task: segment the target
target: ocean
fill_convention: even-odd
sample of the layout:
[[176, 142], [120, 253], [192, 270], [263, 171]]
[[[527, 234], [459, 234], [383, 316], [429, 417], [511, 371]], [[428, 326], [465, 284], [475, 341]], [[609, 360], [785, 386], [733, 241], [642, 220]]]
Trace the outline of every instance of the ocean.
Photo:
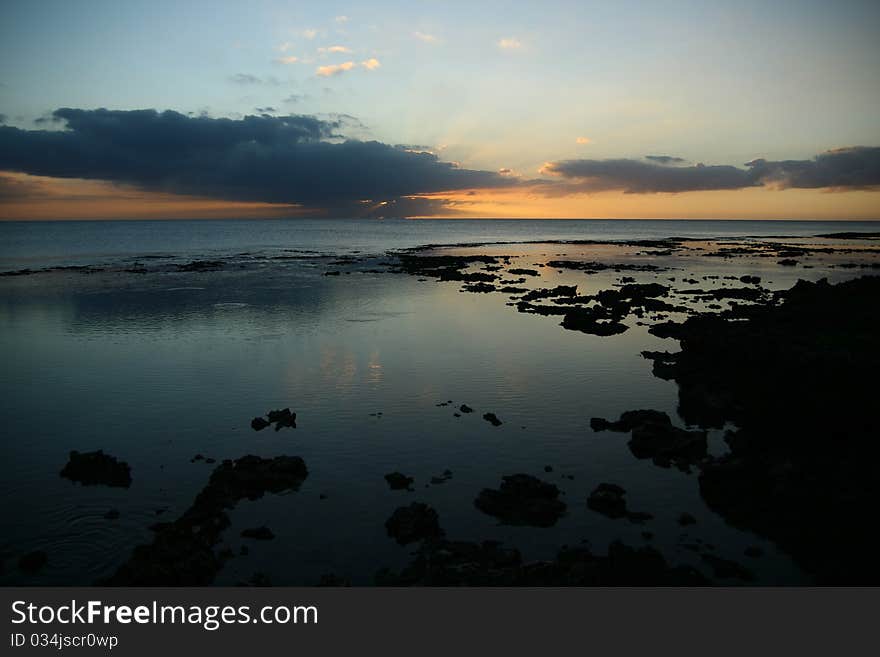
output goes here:
[[[680, 427], [676, 383], [655, 377], [641, 350], [677, 350], [676, 341], [651, 335], [645, 322], [630, 316], [625, 333], [603, 337], [560, 328], [558, 317], [521, 313], [505, 295], [462, 292], [460, 282], [400, 273], [388, 252], [430, 244], [455, 244], [449, 253], [494, 254], [535, 272], [519, 284], [533, 288], [576, 284], [581, 295], [617, 286], [627, 272], [558, 270], [545, 264], [559, 258], [658, 266], [630, 274], [640, 282], [675, 281], [759, 275], [768, 290], [788, 289], [800, 278], [839, 281], [860, 275], [850, 254], [804, 256], [796, 266], [779, 266], [775, 259], [706, 257], [703, 244], [723, 245], [736, 239], [812, 243], [817, 233], [877, 230], [871, 223], [691, 221], [436, 221], [251, 220], [0, 223], [0, 272], [31, 270], [0, 278], [0, 457], [6, 468], [0, 480], [2, 584], [88, 584], [114, 573], [136, 546], [152, 541], [154, 523], [173, 520], [188, 508], [215, 466], [195, 455], [219, 462], [249, 454], [302, 456], [310, 472], [299, 491], [239, 502], [218, 548], [234, 554], [217, 576], [217, 584], [236, 584], [262, 574], [276, 584], [314, 584], [327, 573], [367, 586], [381, 567], [402, 568], [414, 550], [389, 539], [384, 523], [397, 507], [419, 500], [436, 509], [448, 538], [498, 541], [521, 550], [526, 560], [550, 559], [562, 545], [588, 544], [601, 551], [613, 540], [656, 547], [669, 561], [706, 569], [693, 545], [709, 546], [724, 558], [742, 560], [745, 548], [758, 546], [764, 555], [748, 564], [758, 583], [801, 584], [811, 579], [769, 540], [729, 525], [702, 502], [694, 474], [633, 457], [624, 434], [592, 431], [591, 417], [617, 418], [623, 411], [646, 407], [667, 412]], [[520, 471], [559, 485], [568, 512], [547, 528], [505, 525], [473, 506], [477, 494]], [[132, 487], [82, 486], [58, 475], [71, 452], [101, 449], [131, 465]], [[602, 481], [625, 486], [630, 508], [654, 516], [643, 524], [608, 518], [586, 508], [587, 495]], [[672, 236], [696, 238], [692, 247], [670, 254], [625, 244], [575, 244], [566, 241], [659, 239]], [[296, 429], [252, 431], [251, 418], [285, 406], [298, 413]], [[48, 554], [47, 566], [37, 574], [14, 568], [17, 557], [35, 549]], [[412, 491], [390, 490], [383, 476], [397, 470], [416, 479]], [[276, 538], [257, 542], [241, 537], [242, 529], [269, 526]], [[723, 428], [709, 431], [710, 453], [724, 453]], [[676, 520], [685, 511], [698, 521], [685, 529]], [[496, 428], [481, 418], [488, 411], [502, 419]], [[477, 411], [455, 414], [462, 403]]]

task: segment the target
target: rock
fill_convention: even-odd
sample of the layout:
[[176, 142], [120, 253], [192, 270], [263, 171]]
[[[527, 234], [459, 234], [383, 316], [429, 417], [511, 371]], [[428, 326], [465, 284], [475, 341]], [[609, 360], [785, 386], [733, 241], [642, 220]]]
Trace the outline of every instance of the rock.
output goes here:
[[783, 259], [777, 262], [777, 264], [783, 266], [796, 266], [798, 263], [798, 261], [793, 259]]
[[754, 276], [744, 275], [739, 278], [740, 282], [748, 284], [756, 284], [754, 285], [760, 284], [762, 279], [758, 276]]
[[128, 464], [100, 451], [81, 453], [75, 450], [70, 452], [68, 462], [60, 472], [61, 476], [85, 485], [103, 485], [128, 488], [131, 484], [130, 468]]
[[569, 330], [575, 330], [594, 335], [605, 337], [619, 334], [627, 331], [627, 326], [613, 319], [609, 319], [605, 313], [599, 312], [593, 308], [575, 308], [566, 310], [561, 326]]
[[270, 422], [269, 422], [262, 417], [254, 417], [251, 422], [251, 426], [255, 431], [259, 431], [269, 426], [270, 426]]
[[108, 520], [115, 520], [120, 517], [120, 513], [118, 509], [110, 509], [105, 513], [103, 517]]
[[501, 520], [502, 524], [547, 527], [554, 525], [565, 512], [567, 506], [559, 498], [560, 491], [556, 485], [545, 482], [526, 474], [516, 474], [503, 477], [500, 489], [483, 489], [474, 503], [478, 509]]
[[30, 574], [34, 574], [42, 569], [48, 563], [48, 556], [43, 550], [36, 550], [21, 556], [18, 562], [18, 568], [24, 572]]
[[761, 557], [765, 553], [763, 549], [757, 546], [748, 546], [744, 551], [745, 555], [751, 558], [757, 558]]
[[626, 504], [624, 497], [625, 491], [622, 487], [609, 483], [602, 483], [591, 493], [588, 499], [587, 504], [589, 508], [597, 512], [612, 518], [624, 517], [627, 513]]
[[177, 271], [184, 272], [196, 272], [215, 271], [224, 268], [224, 261], [216, 261], [198, 260], [192, 262], [180, 265], [176, 265]]
[[746, 568], [735, 562], [707, 553], [700, 554], [702, 560], [711, 566], [716, 577], [724, 579], [738, 579], [748, 581], [754, 580], [754, 574]]
[[414, 479], [397, 471], [384, 475], [384, 477], [391, 490], [413, 490]]
[[627, 517], [631, 522], [640, 523], [652, 519], [653, 515], [643, 512], [632, 512], [628, 510], [624, 497], [626, 493], [625, 489], [618, 485], [610, 483], [601, 483], [590, 494], [587, 501], [587, 507], [612, 519]]
[[498, 417], [494, 413], [488, 412], [483, 415], [483, 419], [490, 423], [496, 427], [501, 425], [502, 423]]
[[113, 575], [98, 583], [105, 585], [122, 586], [204, 586], [210, 584], [222, 566], [222, 562], [213, 551], [230, 520], [226, 512], [243, 499], [257, 500], [266, 493], [279, 493], [290, 490], [297, 490], [309, 474], [304, 462], [300, 457], [280, 456], [270, 459], [249, 455], [233, 461], [227, 459], [214, 469], [207, 484], [196, 497], [192, 505], [176, 521], [156, 524], [153, 543], [136, 547], [127, 561], [121, 565]]
[[697, 522], [695, 517], [689, 513], [684, 512], [680, 514], [678, 520], [678, 524], [682, 526], [686, 526], [694, 524]]
[[549, 465], [545, 465], [544, 467], [544, 471], [545, 473], [549, 473], [553, 471], [553, 467]]
[[725, 433], [730, 453], [700, 463], [699, 491], [707, 505], [732, 525], [772, 540], [820, 584], [863, 585], [880, 583], [880, 565], [873, 550], [872, 525], [864, 520], [876, 514], [872, 500], [877, 498], [876, 470], [880, 416], [876, 410], [876, 385], [880, 362], [876, 333], [880, 322], [880, 278], [868, 276], [838, 283], [798, 281], [791, 289], [775, 294], [776, 305], [755, 307], [737, 317], [690, 317], [681, 327], [681, 352], [664, 365], [664, 377], [678, 383], [678, 411], [687, 423], [716, 428], [731, 423], [739, 429]]
[[670, 567], [659, 552], [649, 547], [634, 549], [616, 541], [609, 546], [607, 555], [595, 555], [586, 547], [560, 549], [553, 560], [540, 562], [523, 563], [521, 554], [494, 541], [474, 542], [439, 540], [423, 544], [412, 563], [398, 573], [384, 570], [377, 573], [376, 584], [387, 586], [554, 586], [691, 586], [708, 584], [707, 579], [691, 567]]
[[388, 535], [396, 540], [399, 544], [404, 545], [421, 540], [438, 538], [442, 536], [443, 532], [439, 525], [439, 520], [436, 511], [423, 503], [413, 502], [409, 506], [397, 508], [385, 524]]
[[656, 464], [666, 467], [673, 464], [683, 468], [696, 463], [707, 456], [707, 440], [705, 431], [690, 431], [673, 426], [670, 418], [666, 413], [650, 409], [641, 409], [623, 413], [618, 421], [610, 422], [602, 418], [591, 418], [591, 428], [595, 431], [602, 431], [608, 429], [614, 431], [631, 431], [631, 438], [628, 444], [633, 455], [640, 459], [651, 458]]
[[285, 427], [296, 428], [296, 413], [291, 412], [289, 408], [285, 408], [283, 409], [270, 411], [267, 415], [268, 421], [271, 423], [275, 423], [275, 430], [277, 431]]
[[254, 528], [248, 528], [243, 530], [240, 535], [244, 538], [249, 538], [257, 540], [270, 540], [274, 538], [274, 534], [266, 525]]
[[531, 276], [536, 277], [541, 275], [537, 270], [521, 268], [514, 268], [508, 270], [508, 274], [519, 276]]

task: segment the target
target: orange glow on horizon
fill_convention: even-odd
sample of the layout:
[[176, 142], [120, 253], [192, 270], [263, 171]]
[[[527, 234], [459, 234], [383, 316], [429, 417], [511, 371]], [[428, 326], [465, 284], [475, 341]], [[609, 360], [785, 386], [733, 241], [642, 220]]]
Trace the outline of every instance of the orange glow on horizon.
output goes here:
[[[604, 219], [756, 219], [880, 220], [880, 193], [873, 191], [836, 192], [810, 189], [790, 189], [781, 191], [764, 188], [680, 193], [628, 194], [617, 192], [553, 194], [552, 188], [536, 185], [531, 187], [480, 189], [413, 195], [417, 198], [441, 201], [445, 204], [437, 213], [412, 218], [536, 218], [559, 219], [591, 218]], [[97, 219], [254, 218], [314, 217], [322, 215], [319, 210], [291, 204], [231, 201], [141, 190], [130, 186], [101, 181], [47, 177], [0, 171], [0, 220]]]

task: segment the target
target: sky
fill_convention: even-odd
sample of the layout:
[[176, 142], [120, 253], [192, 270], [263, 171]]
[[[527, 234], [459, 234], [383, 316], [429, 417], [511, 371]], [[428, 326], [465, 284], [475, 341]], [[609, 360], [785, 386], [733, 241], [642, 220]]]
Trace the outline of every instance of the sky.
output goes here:
[[455, 2], [450, 0], [347, 2], [188, 2], [4, 0], [0, 5], [0, 219], [255, 217], [317, 216], [880, 219], [880, 3], [872, 0], [774, 1]]

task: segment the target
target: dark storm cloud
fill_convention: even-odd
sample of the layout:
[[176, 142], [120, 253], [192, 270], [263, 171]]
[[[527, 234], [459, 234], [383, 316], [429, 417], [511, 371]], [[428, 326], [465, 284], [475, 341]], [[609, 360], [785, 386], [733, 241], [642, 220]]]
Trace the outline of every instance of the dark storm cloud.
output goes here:
[[577, 181], [575, 186], [582, 191], [622, 190], [628, 193], [679, 192], [705, 190], [737, 189], [751, 185], [748, 171], [727, 165], [715, 166], [700, 165], [677, 167], [631, 159], [585, 160], [579, 159], [547, 163], [542, 170], [546, 173]]
[[646, 155], [645, 159], [655, 162], [659, 164], [681, 164], [687, 161], [683, 158], [666, 155]]
[[542, 172], [566, 179], [562, 191], [603, 191], [616, 190], [628, 193], [645, 193], [729, 190], [763, 186], [781, 189], [794, 188], [868, 189], [880, 188], [880, 147], [857, 146], [828, 151], [808, 160], [772, 161], [761, 159], [747, 163], [744, 168], [726, 165], [704, 165], [678, 166], [679, 159], [668, 156], [647, 156], [647, 160], [623, 159], [592, 160], [588, 159], [567, 160], [547, 163]]
[[237, 120], [150, 110], [118, 111], [61, 108], [52, 115], [66, 124], [66, 130], [26, 130], [0, 126], [0, 169], [47, 176], [97, 179], [133, 185], [148, 190], [204, 196], [230, 200], [301, 204], [308, 207], [344, 207], [368, 199], [374, 202], [433, 192], [515, 184], [493, 172], [462, 169], [441, 161], [431, 153], [415, 152], [374, 141], [344, 140], [338, 130], [350, 124], [351, 117], [336, 115], [324, 118], [309, 116], [248, 116]]
[[761, 159], [747, 163], [752, 175], [764, 184], [784, 188], [872, 189], [880, 186], [880, 147], [857, 146], [827, 151], [810, 160], [769, 161]]

